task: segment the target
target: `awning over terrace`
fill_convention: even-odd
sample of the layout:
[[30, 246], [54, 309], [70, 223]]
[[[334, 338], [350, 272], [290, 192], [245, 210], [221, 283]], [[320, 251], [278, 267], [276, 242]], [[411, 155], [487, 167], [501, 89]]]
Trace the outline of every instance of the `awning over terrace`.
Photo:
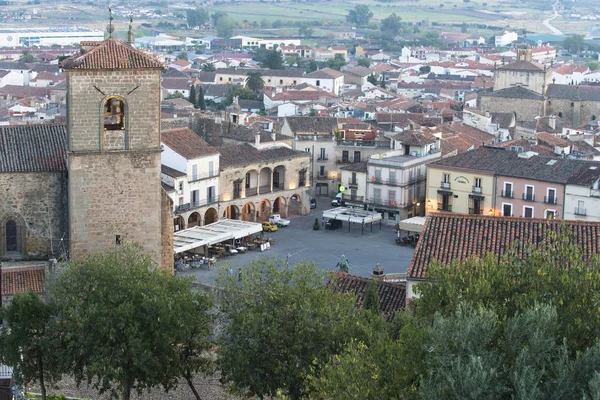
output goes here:
[[421, 233], [423, 230], [426, 218], [422, 216], [417, 216], [400, 221], [398, 225], [396, 226], [396, 230], [399, 230], [412, 232]]
[[354, 223], [366, 223], [364, 224], [380, 221], [382, 220], [381, 213], [377, 212], [343, 207], [337, 207], [323, 212], [323, 218], [335, 219], [343, 221], [348, 221]]
[[229, 240], [242, 238], [257, 233], [262, 232], [262, 225], [258, 223], [236, 220], [223, 219], [211, 224], [203, 226], [198, 226], [179, 231], [174, 233], [174, 253], [176, 254], [204, 246], [208, 246]]

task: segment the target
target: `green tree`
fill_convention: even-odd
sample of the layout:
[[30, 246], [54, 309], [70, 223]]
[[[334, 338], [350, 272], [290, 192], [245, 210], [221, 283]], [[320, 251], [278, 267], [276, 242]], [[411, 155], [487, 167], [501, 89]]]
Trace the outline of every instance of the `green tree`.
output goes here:
[[595, 71], [600, 69], [600, 63], [595, 61], [590, 61], [592, 62], [588, 62], [585, 64], [591, 71]]
[[475, 258], [462, 262], [453, 263], [450, 267], [444, 267], [435, 261], [428, 267], [427, 282], [416, 287], [421, 296], [416, 302], [421, 317], [432, 316], [437, 312], [448, 315], [456, 311], [459, 302], [466, 302], [493, 310], [502, 321], [538, 303], [544, 303], [556, 308], [560, 323], [559, 336], [566, 339], [571, 348], [577, 351], [582, 351], [593, 345], [600, 334], [600, 310], [594, 305], [600, 303], [600, 260], [596, 254], [588, 260], [584, 259], [582, 248], [576, 246], [567, 232], [551, 233], [541, 242], [535, 246], [523, 242], [514, 246], [526, 246], [530, 255], [522, 260], [514, 247], [500, 258], [490, 255], [480, 259]]
[[346, 15], [346, 20], [351, 23], [355, 24], [359, 26], [364, 26], [368, 24], [370, 20], [373, 16], [373, 14], [367, 5], [357, 5], [349, 11], [347, 17]]
[[298, 57], [296, 56], [286, 56], [285, 59], [285, 63], [289, 66], [293, 66], [297, 63], [298, 59]]
[[104, 253], [94, 254], [81, 261], [72, 261], [61, 275], [57, 277], [50, 290], [51, 300], [56, 307], [57, 319], [63, 344], [60, 354], [68, 370], [78, 383], [85, 381], [91, 384], [102, 393], [109, 391], [113, 397], [120, 393], [123, 400], [128, 400], [134, 385], [138, 393], [159, 385], [167, 390], [173, 387], [180, 377], [187, 377], [195, 371], [203, 368], [207, 361], [197, 359], [200, 352], [207, 349], [205, 339], [211, 329], [209, 312], [211, 302], [203, 295], [192, 292], [191, 281], [175, 277], [166, 271], [158, 270], [147, 256], [134, 246], [119, 246]]
[[178, 60], [183, 60], [188, 61], [188, 53], [184, 51], [183, 51], [179, 53], [176, 58]]
[[216, 70], [216, 68], [214, 64], [210, 63], [204, 63], [206, 64], [202, 64], [201, 69], [204, 72], [215, 72]]
[[571, 35], [564, 39], [562, 43], [562, 47], [570, 53], [575, 54], [579, 54], [584, 47], [584, 36], [575, 34], [576, 35]]
[[236, 24], [234, 20], [227, 16], [225, 16], [218, 19], [215, 27], [218, 36], [225, 38], [232, 37]]
[[247, 88], [255, 92], [257, 92], [263, 89], [264, 87], [264, 83], [265, 83], [261, 72], [253, 71], [254, 72], [249, 72], [247, 73], [247, 77], [245, 81], [246, 85]]
[[195, 85], [191, 85], [190, 90], [189, 97], [189, 101], [193, 104], [195, 108], [197, 108], [198, 98], [196, 91]]
[[313, 36], [314, 30], [310, 27], [306, 25], [302, 25], [299, 29], [299, 35], [304, 37], [307, 38], [309, 38]]
[[378, 283], [376, 279], [371, 279], [368, 284], [366, 294], [365, 292], [364, 308], [371, 311], [371, 312], [378, 313], [380, 312], [380, 300], [378, 292]]
[[257, 100], [258, 96], [255, 92], [247, 88], [235, 85], [231, 85], [228, 90], [224, 104], [225, 106], [232, 105], [234, 97], [238, 97], [239, 99], [250, 100]]
[[32, 54], [27, 51], [23, 51], [19, 59], [20, 62], [29, 63], [33, 63], [38, 61], [36, 57]]
[[165, 98], [166, 100], [171, 99], [183, 98], [185, 97], [182, 92], [177, 91], [174, 93], [168, 94]]
[[381, 21], [380, 31], [384, 32], [389, 33], [393, 35], [397, 35], [401, 29], [401, 18], [394, 13], [393, 13]]
[[53, 314], [52, 307], [41, 300], [39, 296], [30, 291], [28, 292], [15, 294], [10, 304], [4, 310], [0, 309], [0, 321], [5, 320], [7, 324], [0, 331], [0, 363], [14, 367], [15, 376], [20, 385], [27, 385], [36, 381], [40, 384], [42, 399], [47, 400], [46, 383], [58, 380], [60, 375], [59, 359], [55, 350], [56, 336], [53, 331], [51, 323], [51, 318]]
[[227, 15], [225, 12], [219, 11], [214, 13], [210, 16], [213, 26], [216, 26], [219, 19], [224, 18], [222, 17], [227, 17]]
[[377, 86], [379, 82], [374, 74], [372, 74], [368, 76], [367, 81], [372, 84], [372, 85]]
[[307, 72], [313, 72], [317, 70], [318, 69], [318, 65], [316, 61], [311, 59], [308, 65]]
[[339, 71], [343, 66], [347, 64], [346, 60], [342, 54], [335, 54], [335, 58], [329, 61], [328, 60], [327, 66], [332, 69], [338, 70]]
[[198, 108], [202, 110], [206, 110], [206, 104], [204, 95], [204, 91], [202, 86], [198, 86], [197, 107]]
[[210, 20], [209, 13], [206, 9], [197, 9], [195, 10], [191, 9], [186, 10], [186, 15], [187, 23], [188, 27], [193, 28], [202, 25], [206, 23]]
[[261, 259], [253, 262], [244, 269], [241, 279], [229, 276], [225, 270], [220, 271], [218, 282], [225, 292], [224, 301], [221, 308], [226, 319], [218, 341], [220, 345], [218, 363], [224, 381], [229, 382], [241, 395], [261, 398], [283, 394], [294, 400], [305, 397], [310, 390], [310, 383], [307, 379], [309, 372], [318, 377], [320, 368], [330, 356], [339, 352], [349, 338], [361, 336], [353, 297], [333, 292], [324, 285], [325, 276], [313, 263], [300, 263], [293, 267], [279, 266], [276, 261]]
[[276, 49], [271, 49], [273, 50], [269, 50], [264, 61], [261, 65], [265, 68], [274, 69], [285, 69], [285, 66], [282, 52]]
[[370, 61], [368, 58], [364, 57], [357, 59], [357, 63], [360, 67], [361, 66], [368, 68], [370, 65]]

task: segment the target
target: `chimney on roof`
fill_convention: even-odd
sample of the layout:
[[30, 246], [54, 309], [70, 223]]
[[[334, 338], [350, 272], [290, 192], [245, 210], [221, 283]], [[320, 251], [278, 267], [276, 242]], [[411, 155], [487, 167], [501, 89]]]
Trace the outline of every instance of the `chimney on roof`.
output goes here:
[[549, 118], [549, 125], [554, 131], [556, 128], [556, 116], [552, 114]]
[[276, 141], [276, 132], [274, 131], [271, 132], [271, 137], [272, 141]]
[[256, 132], [258, 133], [255, 133], [255, 146], [257, 149], [260, 145], [260, 133]]

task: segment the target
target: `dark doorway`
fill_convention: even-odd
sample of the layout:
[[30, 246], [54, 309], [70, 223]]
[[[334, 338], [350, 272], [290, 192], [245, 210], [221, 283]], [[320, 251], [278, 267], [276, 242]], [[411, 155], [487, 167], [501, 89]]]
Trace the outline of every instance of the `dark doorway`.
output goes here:
[[17, 223], [13, 220], [11, 220], [6, 223], [6, 252], [14, 252], [19, 251], [18, 240]]

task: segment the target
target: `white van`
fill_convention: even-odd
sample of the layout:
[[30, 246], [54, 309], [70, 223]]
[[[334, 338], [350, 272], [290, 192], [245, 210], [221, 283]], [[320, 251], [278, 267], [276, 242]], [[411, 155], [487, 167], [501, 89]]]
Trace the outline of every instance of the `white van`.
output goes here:
[[342, 193], [340, 192], [338, 193], [337, 193], [336, 197], [332, 200], [331, 205], [334, 206], [341, 206], [343, 202], [342, 197]]

